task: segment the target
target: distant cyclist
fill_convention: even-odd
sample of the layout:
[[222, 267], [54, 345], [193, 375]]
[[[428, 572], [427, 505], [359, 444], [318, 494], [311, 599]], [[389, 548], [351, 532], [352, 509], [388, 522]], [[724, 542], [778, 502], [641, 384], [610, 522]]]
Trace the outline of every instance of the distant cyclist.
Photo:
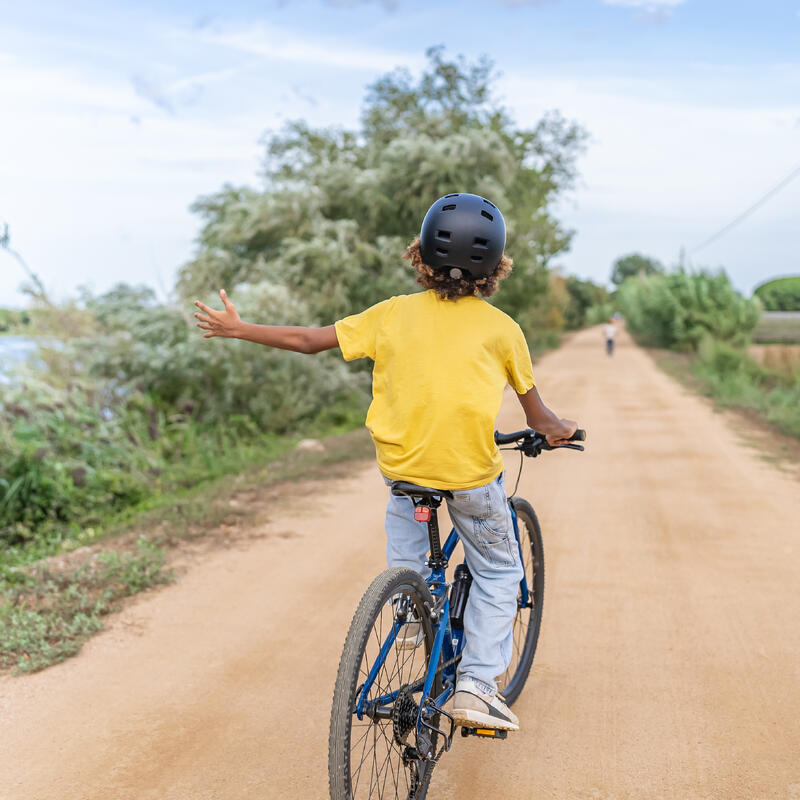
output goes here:
[[[309, 354], [340, 347], [345, 361], [367, 357], [374, 361], [372, 399], [366, 423], [375, 444], [379, 468], [388, 482], [399, 480], [452, 491], [447, 507], [463, 544], [473, 582], [464, 618], [465, 646], [459, 668], [452, 713], [457, 724], [517, 730], [519, 721], [497, 694], [496, 677], [504, 673], [512, 658], [512, 628], [522, 570], [505, 493], [502, 459], [492, 435], [506, 384], [512, 385], [526, 414], [528, 425], [546, 435], [550, 444], [566, 443], [578, 427], [574, 421], [559, 418], [544, 405], [534, 384], [530, 353], [518, 323], [482, 299], [492, 296], [513, 265], [504, 252], [506, 232], [502, 213], [484, 197], [461, 193], [442, 197], [429, 208], [419, 234], [403, 254], [415, 269], [418, 283], [427, 291], [393, 297], [323, 328], [267, 326], [242, 322], [223, 289], [219, 292], [225, 309], [218, 312], [196, 301], [203, 313], [195, 314], [206, 337], [230, 337]], [[388, 566], [408, 566], [426, 577], [431, 573], [425, 563], [428, 546], [427, 525], [415, 521], [412, 500], [390, 494], [386, 517]], [[398, 646], [413, 649], [423, 640], [418, 623], [410, 623]]]
[[606, 342], [606, 350], [608, 356], [612, 356], [614, 351], [615, 341], [617, 330], [614, 317], [611, 317], [606, 325], [604, 330]]

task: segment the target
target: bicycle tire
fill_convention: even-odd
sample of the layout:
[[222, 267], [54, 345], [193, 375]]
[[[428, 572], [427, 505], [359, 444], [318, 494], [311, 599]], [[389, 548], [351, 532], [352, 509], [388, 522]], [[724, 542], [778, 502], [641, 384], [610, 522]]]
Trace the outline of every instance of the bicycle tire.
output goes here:
[[514, 650], [511, 663], [501, 679], [501, 692], [509, 707], [518, 699], [531, 670], [538, 641], [542, 619], [545, 578], [543, 544], [540, 524], [533, 508], [528, 502], [520, 498], [515, 498], [511, 501], [516, 512], [520, 539], [520, 547], [523, 554], [523, 564], [531, 597], [532, 607], [519, 607], [514, 622]]
[[[339, 665], [333, 697], [331, 714], [328, 762], [330, 795], [332, 800], [352, 800], [408, 797], [413, 779], [409, 769], [402, 764], [402, 747], [393, 739], [393, 729], [381, 731], [381, 740], [374, 726], [385, 724], [391, 728], [393, 721], [369, 721], [364, 734], [364, 722], [355, 716], [355, 704], [374, 656], [368, 654], [368, 649], [379, 649], [386, 631], [381, 634], [375, 632], [376, 621], [384, 615], [398, 593], [408, 597], [418, 611], [417, 615], [424, 633], [424, 640], [416, 649], [404, 651], [413, 654], [424, 649], [424, 658], [419, 664], [415, 681], [427, 670], [434, 634], [427, 610], [433, 606], [433, 600], [425, 580], [416, 571], [402, 567], [389, 568], [376, 577], [363, 595], [349, 628]], [[374, 748], [380, 741], [387, 751], [386, 758], [400, 759], [400, 768], [384, 775], [380, 791], [371, 773], [367, 791], [357, 792], [367, 784], [361, 781], [364, 755], [355, 780], [351, 755], [354, 719], [359, 726], [359, 735], [367, 737], [368, 745], [371, 723]], [[435, 696], [441, 692], [442, 677], [438, 674], [431, 693]], [[380, 684], [381, 674], [379, 670], [376, 692], [383, 693], [387, 687]], [[397, 682], [402, 683], [404, 676], [401, 668]], [[387, 776], [392, 780], [385, 794]], [[396, 747], [396, 753], [390, 753], [392, 747]]]

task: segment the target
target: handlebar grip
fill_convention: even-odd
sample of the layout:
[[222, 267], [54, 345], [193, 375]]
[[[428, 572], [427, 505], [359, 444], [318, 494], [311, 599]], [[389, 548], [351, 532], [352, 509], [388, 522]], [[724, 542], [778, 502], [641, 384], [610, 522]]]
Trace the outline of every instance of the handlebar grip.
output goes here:
[[583, 429], [577, 429], [573, 435], [568, 441], [586, 441], [586, 431]]

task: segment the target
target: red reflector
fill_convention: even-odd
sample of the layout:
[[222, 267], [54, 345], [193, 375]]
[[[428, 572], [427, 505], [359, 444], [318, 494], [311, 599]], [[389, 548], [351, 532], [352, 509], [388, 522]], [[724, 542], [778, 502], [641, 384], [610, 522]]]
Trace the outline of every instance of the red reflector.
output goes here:
[[423, 522], [429, 522], [431, 518], [431, 508], [426, 506], [416, 506], [414, 512], [414, 517], [416, 521]]

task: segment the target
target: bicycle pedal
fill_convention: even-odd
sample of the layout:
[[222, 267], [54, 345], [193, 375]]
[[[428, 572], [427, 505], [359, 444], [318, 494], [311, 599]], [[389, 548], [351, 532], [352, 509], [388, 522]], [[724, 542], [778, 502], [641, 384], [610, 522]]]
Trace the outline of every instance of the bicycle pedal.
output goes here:
[[506, 739], [507, 737], [508, 731], [503, 729], [475, 728], [461, 726], [461, 735], [465, 738], [468, 736], [476, 736], [480, 738]]

